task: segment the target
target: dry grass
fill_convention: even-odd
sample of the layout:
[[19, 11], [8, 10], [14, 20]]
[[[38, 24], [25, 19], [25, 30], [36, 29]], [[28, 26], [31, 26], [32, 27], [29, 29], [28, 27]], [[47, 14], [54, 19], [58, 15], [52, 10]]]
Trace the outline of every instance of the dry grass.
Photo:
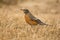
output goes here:
[[[0, 40], [60, 40], [60, 15], [57, 7], [55, 6], [58, 6], [54, 4], [50, 5], [52, 4], [42, 3], [32, 2], [28, 2], [26, 3], [22, 3], [15, 6], [8, 6], [4, 5], [1, 9], [0, 7]], [[24, 7], [29, 9], [34, 16], [35, 16], [41, 20], [45, 23], [53, 25], [54, 26], [47, 26], [37, 25], [32, 27], [25, 22], [24, 17], [24, 13], [18, 8], [22, 8], [20, 7]]]

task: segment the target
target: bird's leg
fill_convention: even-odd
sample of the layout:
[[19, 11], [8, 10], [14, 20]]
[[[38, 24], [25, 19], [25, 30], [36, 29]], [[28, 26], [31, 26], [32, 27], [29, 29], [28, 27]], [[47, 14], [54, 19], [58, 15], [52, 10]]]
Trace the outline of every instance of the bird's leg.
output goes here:
[[37, 27], [35, 33], [37, 33], [39, 31], [40, 27], [40, 25], [37, 25], [39, 26], [35, 26]]
[[27, 30], [27, 31], [31, 31], [31, 26], [29, 26]]
[[33, 34], [34, 32], [34, 25], [31, 25], [31, 30]]

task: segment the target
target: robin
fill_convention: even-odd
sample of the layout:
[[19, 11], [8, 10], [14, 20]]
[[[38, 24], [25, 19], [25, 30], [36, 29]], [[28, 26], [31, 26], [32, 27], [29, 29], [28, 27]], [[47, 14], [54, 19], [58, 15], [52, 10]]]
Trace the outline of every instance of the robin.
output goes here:
[[25, 21], [30, 25], [38, 25], [36, 24], [44, 25], [48, 25], [44, 23], [40, 20], [33, 16], [29, 10], [24, 8], [20, 9], [24, 12], [25, 16]]

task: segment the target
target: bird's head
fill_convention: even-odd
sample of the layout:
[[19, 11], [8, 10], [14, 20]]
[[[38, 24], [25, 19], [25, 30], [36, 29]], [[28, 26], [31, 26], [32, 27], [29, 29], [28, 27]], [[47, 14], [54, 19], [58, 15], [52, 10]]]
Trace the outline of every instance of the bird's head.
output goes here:
[[24, 8], [19, 9], [22, 10], [25, 14], [29, 13], [29, 10]]

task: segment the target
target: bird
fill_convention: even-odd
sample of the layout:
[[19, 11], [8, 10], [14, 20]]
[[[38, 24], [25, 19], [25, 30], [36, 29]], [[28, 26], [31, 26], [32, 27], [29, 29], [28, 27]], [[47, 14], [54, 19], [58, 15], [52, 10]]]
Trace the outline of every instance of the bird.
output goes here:
[[27, 8], [23, 8], [19, 9], [22, 10], [25, 15], [24, 18], [25, 16], [25, 21], [30, 25], [39, 25], [37, 24], [42, 25], [49, 25], [45, 23], [44, 23], [39, 19], [37, 18], [33, 15], [32, 14]]

